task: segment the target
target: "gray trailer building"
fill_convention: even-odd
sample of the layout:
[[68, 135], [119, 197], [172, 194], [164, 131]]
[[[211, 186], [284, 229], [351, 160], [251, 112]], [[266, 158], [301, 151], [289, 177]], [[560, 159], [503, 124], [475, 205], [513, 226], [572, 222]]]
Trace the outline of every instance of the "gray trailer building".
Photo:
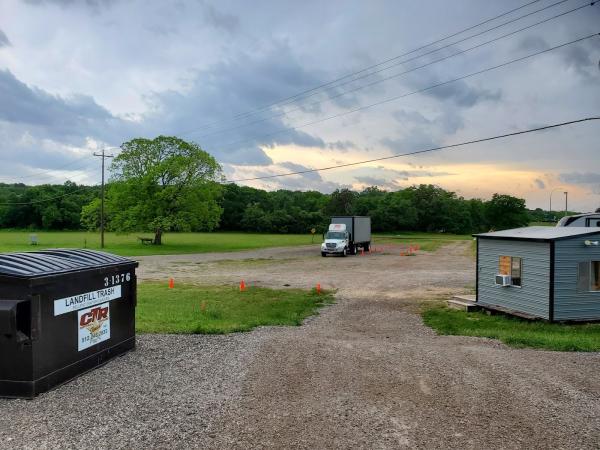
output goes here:
[[528, 227], [474, 235], [477, 240], [477, 261], [476, 302], [484, 307], [554, 321], [579, 321], [600, 320], [600, 229], [577, 227]]

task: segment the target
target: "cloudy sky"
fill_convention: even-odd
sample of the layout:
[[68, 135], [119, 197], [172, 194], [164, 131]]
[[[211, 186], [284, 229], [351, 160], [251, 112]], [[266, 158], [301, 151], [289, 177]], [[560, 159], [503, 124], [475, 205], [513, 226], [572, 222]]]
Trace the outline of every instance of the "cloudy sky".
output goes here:
[[[134, 137], [168, 134], [195, 141], [218, 159], [229, 179], [240, 179], [355, 162], [506, 133], [552, 123], [600, 115], [600, 36], [591, 38], [458, 81], [445, 82], [600, 32], [600, 4], [592, 6], [582, 0], [430, 1], [305, 1], [101, 0], [0, 0], [0, 181], [34, 184], [71, 180], [80, 183], [98, 183], [100, 161], [91, 154], [100, 147], [115, 147]], [[246, 183], [257, 187], [331, 191], [339, 187], [362, 188], [373, 185], [392, 190], [420, 183], [433, 183], [467, 197], [489, 198], [494, 191], [526, 197], [529, 207], [547, 207], [552, 190], [556, 207], [564, 205], [562, 191], [568, 190], [571, 209], [590, 210], [600, 206], [600, 120], [494, 142], [334, 170]], [[416, 49], [526, 4], [523, 8], [428, 47]]]

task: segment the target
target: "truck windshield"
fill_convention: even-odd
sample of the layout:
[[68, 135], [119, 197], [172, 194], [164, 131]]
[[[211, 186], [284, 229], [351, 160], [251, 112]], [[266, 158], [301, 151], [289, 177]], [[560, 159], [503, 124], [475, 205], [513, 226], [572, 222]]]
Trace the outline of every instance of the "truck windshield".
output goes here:
[[337, 239], [341, 240], [345, 239], [345, 234], [346, 233], [342, 232], [329, 231], [326, 236], [326, 239]]

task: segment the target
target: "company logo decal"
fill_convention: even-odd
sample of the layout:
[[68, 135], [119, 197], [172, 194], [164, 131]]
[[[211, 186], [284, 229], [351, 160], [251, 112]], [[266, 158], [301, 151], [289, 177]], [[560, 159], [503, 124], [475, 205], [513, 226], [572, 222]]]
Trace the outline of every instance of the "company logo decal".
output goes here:
[[110, 339], [110, 303], [105, 303], [91, 308], [78, 311], [78, 350], [81, 351], [106, 340]]

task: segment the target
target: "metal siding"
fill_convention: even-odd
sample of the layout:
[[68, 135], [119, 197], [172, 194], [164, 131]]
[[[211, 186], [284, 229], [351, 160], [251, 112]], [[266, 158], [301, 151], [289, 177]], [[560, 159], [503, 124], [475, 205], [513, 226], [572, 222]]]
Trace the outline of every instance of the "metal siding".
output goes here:
[[360, 216], [333, 216], [331, 219], [331, 224], [336, 223], [345, 224], [354, 242], [367, 242], [371, 240], [371, 221], [370, 217]]
[[370, 217], [355, 217], [354, 222], [355, 227], [355, 231], [354, 242], [369, 242], [371, 239], [371, 221]]
[[593, 236], [575, 237], [571, 239], [556, 242], [555, 299], [555, 320], [595, 320], [600, 319], [600, 292], [577, 292], [578, 263], [595, 260], [600, 262], [600, 246], [585, 246], [584, 242], [588, 240], [595, 241], [600, 239], [600, 233]]
[[[478, 302], [491, 306], [499, 306], [539, 317], [549, 319], [550, 247], [550, 243], [479, 238], [478, 289]], [[495, 285], [495, 276], [498, 272], [499, 255], [522, 257], [522, 287], [503, 287]]]

